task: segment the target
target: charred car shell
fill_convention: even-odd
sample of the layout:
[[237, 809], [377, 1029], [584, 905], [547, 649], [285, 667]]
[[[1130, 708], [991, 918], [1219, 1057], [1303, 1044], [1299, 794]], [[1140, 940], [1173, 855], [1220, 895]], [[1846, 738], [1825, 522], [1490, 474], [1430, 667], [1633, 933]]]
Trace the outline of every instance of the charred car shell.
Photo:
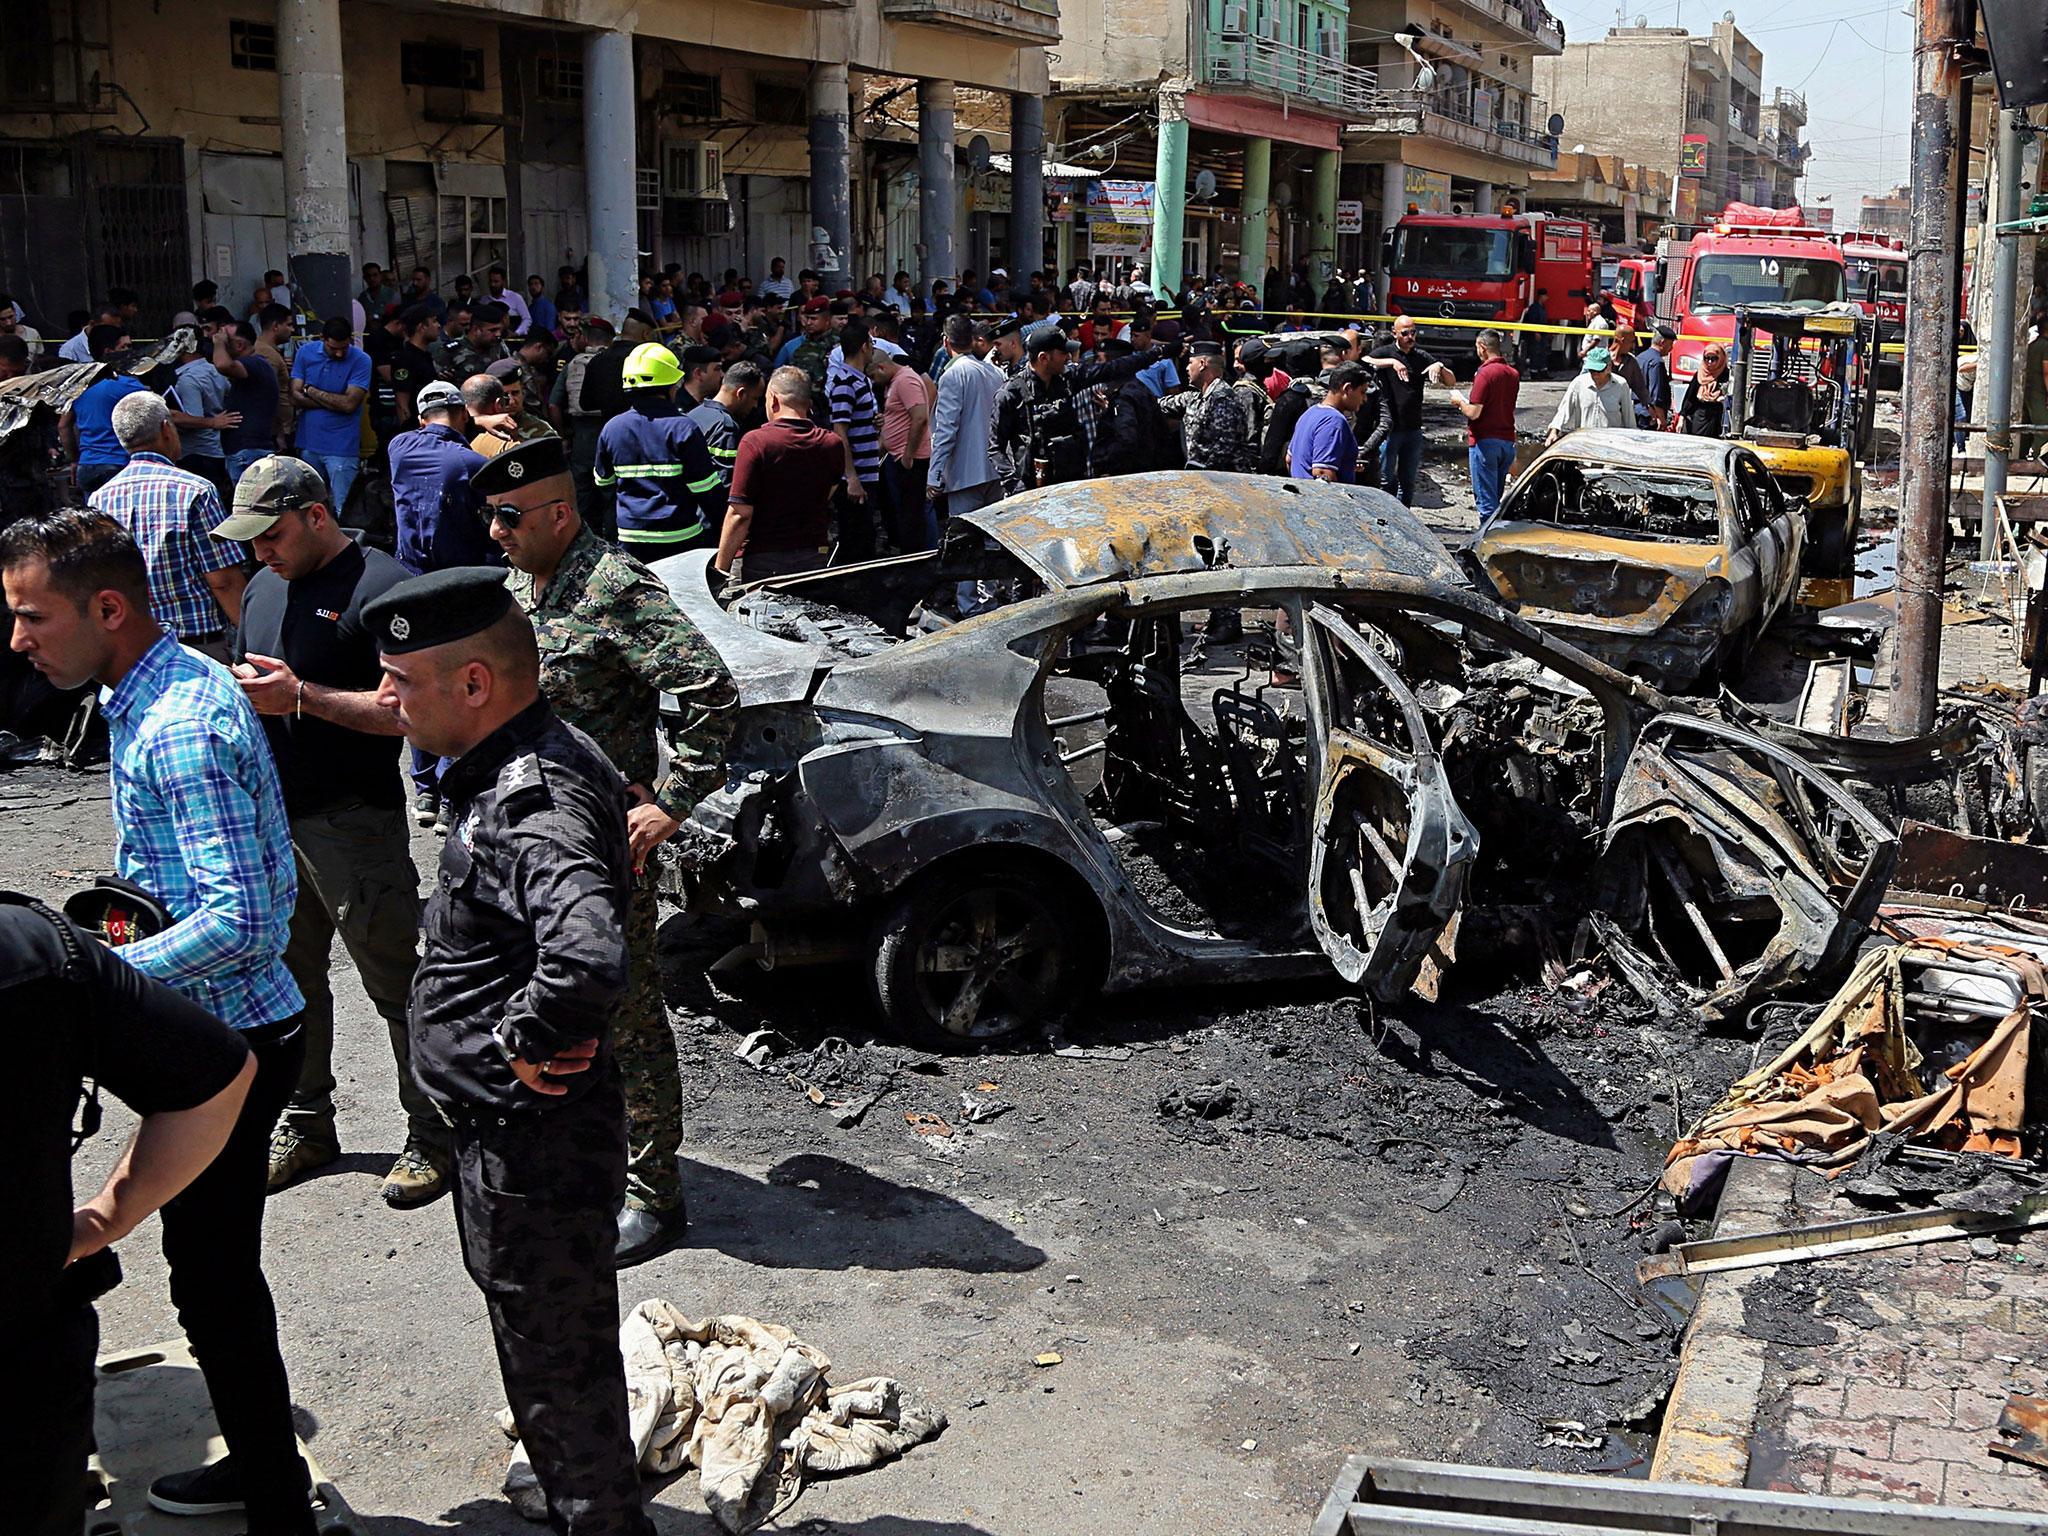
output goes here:
[[[1538, 631], [1466, 584], [1444, 546], [1399, 503], [1375, 490], [1190, 471], [1126, 477], [1032, 492], [958, 520], [943, 551], [712, 593], [704, 554], [677, 556], [656, 568], [732, 670], [741, 696], [725, 786], [699, 803], [680, 861], [689, 897], [699, 908], [754, 918], [762, 961], [858, 957], [885, 1017], [908, 1031], [952, 1042], [1012, 1033], [1097, 988], [1336, 971], [1388, 999], [1414, 984], [1482, 869], [1481, 843], [1524, 816], [1479, 778], [1500, 752], [1516, 757], [1514, 794], [1562, 762], [1551, 717], [1574, 712], [1583, 726], [1554, 798], [1592, 861], [1640, 735], [1663, 709], [1660, 695]], [[1180, 676], [1180, 614], [1220, 605], [1275, 610], [1299, 651], [1299, 691], [1240, 676], [1205, 699], [1188, 697]], [[913, 591], [950, 590], [965, 540], [1036, 594], [915, 638]], [[1473, 703], [1495, 693], [1539, 701], [1513, 707], [1528, 739], [1502, 743], [1473, 728]], [[1624, 851], [1610, 865], [1621, 905], [1642, 877]], [[1076, 642], [1105, 617], [1123, 636], [1105, 649]], [[1730, 966], [1745, 973], [1759, 957], [1736, 945]]]
[[1605, 429], [1571, 433], [1534, 460], [1505, 496], [1501, 509], [1472, 548], [1493, 589], [1536, 624], [1622, 669], [1673, 691], [1690, 688], [1741, 657], [1758, 634], [1791, 603], [1797, 591], [1804, 526], [1752, 451], [1737, 443], [1657, 432]]

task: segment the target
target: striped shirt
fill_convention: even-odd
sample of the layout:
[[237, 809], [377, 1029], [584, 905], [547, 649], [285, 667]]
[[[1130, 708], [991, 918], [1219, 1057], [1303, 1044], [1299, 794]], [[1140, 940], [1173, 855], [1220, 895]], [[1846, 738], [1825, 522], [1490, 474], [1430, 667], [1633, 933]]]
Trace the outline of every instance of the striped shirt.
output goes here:
[[190, 641], [220, 635], [227, 620], [205, 579], [206, 574], [240, 564], [246, 555], [242, 544], [213, 538], [210, 531], [226, 518], [214, 486], [202, 477], [180, 469], [158, 453], [133, 453], [128, 465], [90, 496], [91, 507], [118, 520], [138, 545], [147, 567], [152, 615], [173, 638]]
[[109, 727], [116, 872], [161, 901], [175, 919], [168, 929], [115, 951], [137, 970], [178, 990], [234, 1028], [250, 1028], [286, 1019], [303, 1008], [303, 997], [282, 962], [298, 888], [288, 822], [272, 753], [254, 712], [226, 670], [164, 636], [112, 687], [101, 690], [100, 702]]
[[880, 476], [881, 451], [876, 396], [865, 373], [840, 361], [832, 364], [828, 370], [826, 392], [833, 426], [843, 429], [850, 446], [857, 475], [864, 483], [878, 482]]

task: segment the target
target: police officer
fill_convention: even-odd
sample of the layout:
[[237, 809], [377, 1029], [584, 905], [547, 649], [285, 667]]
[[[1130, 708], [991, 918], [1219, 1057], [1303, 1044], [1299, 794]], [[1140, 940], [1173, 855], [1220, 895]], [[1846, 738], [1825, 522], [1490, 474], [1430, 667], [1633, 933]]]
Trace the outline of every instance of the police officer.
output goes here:
[[1104, 362], [1069, 365], [1067, 338], [1058, 325], [1045, 323], [1030, 330], [1025, 341], [1026, 367], [1008, 379], [998, 391], [992, 437], [994, 465], [1005, 495], [1085, 478], [1088, 472], [1086, 441], [1074, 402], [1075, 389], [1134, 378], [1147, 366], [1168, 356], [1165, 348], [1153, 347]]
[[[579, 512], [606, 537], [614, 527], [607, 495], [600, 510], [593, 474], [598, 438], [607, 416], [597, 385], [604, 371], [596, 366], [601, 357], [609, 359], [614, 348], [612, 326], [601, 317], [591, 316], [581, 324], [577, 350], [558, 372], [548, 403], [549, 418], [569, 443], [571, 468], [577, 494]], [[618, 354], [617, 363], [622, 366], [624, 353]]]
[[621, 374], [627, 406], [601, 429], [593, 475], [595, 486], [614, 490], [618, 542], [651, 559], [699, 548], [716, 546], [728, 494], [700, 430], [677, 406], [676, 393], [684, 375], [672, 349], [659, 343], [645, 343], [633, 349]]
[[[144, 976], [57, 913], [11, 893], [0, 893], [0, 1012], [24, 1025], [9, 1031], [11, 1103], [0, 1123], [0, 1154], [10, 1178], [10, 1218], [0, 1225], [0, 1312], [10, 1331], [9, 1392], [20, 1413], [9, 1458], [22, 1480], [10, 1489], [8, 1529], [30, 1536], [75, 1536], [84, 1526], [98, 1324], [91, 1302], [121, 1278], [110, 1246], [194, 1181], [226, 1143], [256, 1075], [255, 1059], [233, 1031], [181, 995]], [[70, 1157], [98, 1126], [100, 1089], [113, 1094], [143, 1118], [100, 1193], [74, 1209]]]
[[456, 1221], [466, 1268], [486, 1299], [508, 1404], [560, 1536], [648, 1536], [628, 1426], [613, 1257], [626, 1165], [625, 1116], [608, 1030], [629, 978], [625, 928], [631, 880], [626, 785], [592, 740], [559, 719], [540, 692], [536, 637], [495, 571], [461, 567], [406, 580], [363, 609], [383, 655], [379, 700], [421, 751], [452, 760], [441, 782], [454, 820], [423, 920], [423, 950], [408, 1010], [414, 1074], [454, 1127]]
[[[737, 698], [725, 668], [657, 579], [635, 557], [590, 532], [576, 511], [567, 458], [559, 438], [509, 447], [476, 475], [475, 487], [491, 508], [490, 530], [513, 569], [506, 585], [535, 628], [540, 649], [542, 693], [561, 717], [592, 737], [626, 778], [634, 804], [627, 814], [635, 879], [627, 925], [630, 978], [626, 1001], [616, 1012], [613, 1042], [626, 1098], [630, 1154], [626, 1200], [619, 1213], [618, 1265], [640, 1263], [680, 1242], [687, 1222], [677, 1161], [682, 1130], [676, 1049], [661, 991], [655, 943], [657, 911], [652, 850], [675, 833], [717, 772], [727, 734], [726, 713]], [[670, 735], [670, 769], [659, 774], [656, 741], [661, 690], [675, 694], [685, 713], [684, 726]]]
[[1244, 459], [1249, 429], [1240, 397], [1231, 386], [1221, 344], [1210, 341], [1196, 341], [1189, 346], [1189, 390], [1168, 398], [1164, 405], [1169, 415], [1179, 416], [1185, 467], [1191, 469], [1237, 471]]

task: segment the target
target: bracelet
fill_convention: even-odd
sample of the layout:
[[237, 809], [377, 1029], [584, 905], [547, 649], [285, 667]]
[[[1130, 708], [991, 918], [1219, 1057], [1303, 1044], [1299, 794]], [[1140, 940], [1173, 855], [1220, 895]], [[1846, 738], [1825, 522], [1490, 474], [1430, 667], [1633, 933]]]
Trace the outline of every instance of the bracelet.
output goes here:
[[294, 717], [298, 719], [303, 719], [303, 707], [305, 684], [304, 679], [298, 679], [296, 686]]

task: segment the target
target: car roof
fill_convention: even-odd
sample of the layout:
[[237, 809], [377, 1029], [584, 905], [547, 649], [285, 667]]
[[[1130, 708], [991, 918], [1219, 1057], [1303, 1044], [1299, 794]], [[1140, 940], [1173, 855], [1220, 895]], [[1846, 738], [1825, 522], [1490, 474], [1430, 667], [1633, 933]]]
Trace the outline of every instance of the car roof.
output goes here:
[[1380, 490], [1309, 480], [1203, 471], [1161, 471], [1071, 483], [1023, 493], [964, 516], [964, 521], [983, 531], [1056, 589], [1229, 567], [1233, 571], [1285, 566], [1357, 568], [1455, 584], [1464, 579], [1439, 537], [1396, 499]]
[[1600, 428], [1572, 432], [1543, 454], [1543, 460], [1580, 459], [1636, 468], [1657, 468], [1727, 476], [1731, 471], [1731, 461], [1743, 446], [1732, 440], [1634, 429]]

